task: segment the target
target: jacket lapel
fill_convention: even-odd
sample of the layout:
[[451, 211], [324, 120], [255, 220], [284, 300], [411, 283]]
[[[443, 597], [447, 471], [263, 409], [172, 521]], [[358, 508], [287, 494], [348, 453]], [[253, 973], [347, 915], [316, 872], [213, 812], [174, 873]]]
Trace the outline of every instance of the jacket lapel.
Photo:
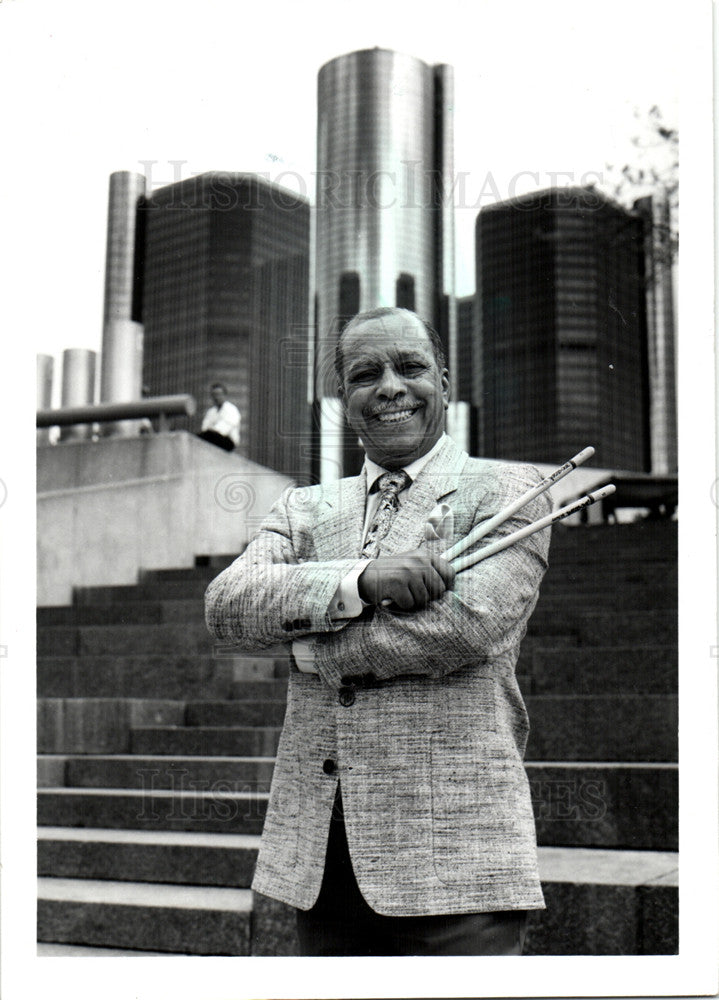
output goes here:
[[424, 538], [425, 525], [430, 513], [438, 502], [449, 497], [456, 491], [459, 477], [469, 456], [448, 437], [446, 443], [433, 458], [427, 463], [409, 489], [386, 537], [381, 545], [381, 554], [392, 554], [417, 547]]
[[366, 493], [366, 476], [364, 469], [359, 476], [347, 478], [323, 486], [314, 532], [315, 549], [319, 561], [338, 559], [358, 558], [361, 551], [361, 539], [365, 513]]
[[[459, 476], [469, 456], [448, 437], [444, 445], [422, 470], [408, 491], [386, 537], [381, 546], [381, 553], [388, 554], [416, 548], [423, 539], [427, 518], [436, 504], [456, 492]], [[358, 558], [361, 554], [362, 529], [364, 524], [366, 497], [366, 475], [364, 469], [360, 475], [323, 485], [314, 531], [316, 557], [319, 561]]]

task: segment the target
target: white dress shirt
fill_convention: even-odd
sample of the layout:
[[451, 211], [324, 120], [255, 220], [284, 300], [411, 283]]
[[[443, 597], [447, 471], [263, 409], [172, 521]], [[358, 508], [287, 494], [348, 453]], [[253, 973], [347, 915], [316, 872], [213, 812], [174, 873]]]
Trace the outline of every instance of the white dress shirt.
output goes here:
[[[358, 580], [370, 560], [362, 558], [343, 579], [337, 589], [328, 607], [329, 616], [333, 620], [349, 619], [359, 616], [367, 605], [360, 597], [358, 589]], [[365, 456], [364, 464], [367, 492], [364, 523], [362, 537], [363, 543], [378, 507], [380, 499], [379, 490], [373, 490], [374, 485], [380, 477], [389, 471]], [[310, 638], [293, 640], [292, 651], [296, 664], [302, 672], [317, 673], [314, 658], [314, 640]], [[410, 484], [397, 496], [401, 506], [403, 495], [410, 490], [415, 479], [430, 459], [443, 445], [446, 436], [444, 433], [430, 451], [403, 467], [410, 478]]]
[[225, 400], [220, 406], [214, 405], [207, 410], [204, 416], [201, 427], [201, 431], [212, 430], [230, 439], [237, 448], [240, 442], [240, 433], [241, 417], [239, 409], [229, 400]]

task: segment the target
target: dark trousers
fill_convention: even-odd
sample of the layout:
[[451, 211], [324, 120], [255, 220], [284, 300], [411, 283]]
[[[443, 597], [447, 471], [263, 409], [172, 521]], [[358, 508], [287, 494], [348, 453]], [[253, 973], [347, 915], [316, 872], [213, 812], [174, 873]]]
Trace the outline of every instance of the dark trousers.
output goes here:
[[522, 911], [420, 916], [384, 916], [373, 911], [361, 895], [353, 873], [341, 811], [336, 809], [331, 823], [323, 881], [317, 903], [308, 911], [296, 910], [300, 954], [306, 956], [521, 955], [526, 931], [527, 913]]
[[197, 434], [198, 437], [227, 451], [232, 451], [235, 446], [233, 442], [230, 438], [220, 434], [213, 430], [207, 430]]

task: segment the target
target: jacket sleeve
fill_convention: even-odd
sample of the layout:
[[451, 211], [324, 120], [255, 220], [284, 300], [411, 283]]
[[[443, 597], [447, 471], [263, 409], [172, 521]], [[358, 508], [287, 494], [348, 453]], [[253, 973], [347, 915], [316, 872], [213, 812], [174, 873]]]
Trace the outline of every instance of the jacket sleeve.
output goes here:
[[243, 554], [209, 584], [205, 597], [205, 616], [208, 629], [214, 637], [249, 652], [259, 650], [309, 634], [335, 631], [346, 626], [346, 620], [332, 621], [328, 614], [329, 605], [341, 580], [356, 565], [357, 559], [324, 562], [300, 561], [288, 514], [288, 503], [293, 491], [288, 489], [276, 503]]
[[[322, 679], [332, 687], [340, 686], [344, 676], [372, 673], [380, 681], [406, 675], [440, 676], [470, 664], [489, 660], [518, 648], [537, 600], [539, 585], [546, 569], [550, 530], [548, 528], [531, 535], [457, 575], [454, 588], [419, 612], [399, 612], [377, 607], [371, 619], [352, 620], [341, 633], [317, 636], [316, 663]], [[480, 548], [545, 516], [552, 507], [547, 495], [542, 494], [477, 544]], [[521, 475], [512, 470], [503, 474], [492, 500], [493, 509], [489, 515], [475, 511], [474, 524], [501, 510], [539, 480], [539, 474], [528, 484], [525, 469]]]

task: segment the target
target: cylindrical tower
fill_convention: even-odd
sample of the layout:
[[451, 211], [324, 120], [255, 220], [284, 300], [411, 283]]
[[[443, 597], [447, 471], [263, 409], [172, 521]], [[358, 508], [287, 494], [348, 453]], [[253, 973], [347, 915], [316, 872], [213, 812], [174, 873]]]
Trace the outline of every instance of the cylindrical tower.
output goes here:
[[672, 223], [669, 199], [660, 191], [636, 200], [634, 207], [645, 223], [645, 269], [650, 401], [651, 471], [656, 475], [676, 474], [678, 465], [677, 436], [675, 329], [673, 277], [673, 256], [671, 244]]
[[[94, 402], [96, 359], [96, 352], [83, 348], [71, 348], [63, 351], [61, 407], [70, 407], [90, 405]], [[91, 436], [91, 425], [63, 426], [60, 435], [61, 440], [85, 439]]]
[[[139, 297], [140, 280], [138, 271], [142, 257], [142, 248], [139, 244], [138, 206], [145, 193], [145, 179], [143, 175], [126, 170], [111, 174], [109, 194], [100, 395], [101, 402], [123, 402], [141, 399], [143, 329], [140, 321], [141, 317]], [[107, 426], [103, 433], [120, 434], [136, 434], [136, 422], [125, 421]]]
[[[36, 410], [46, 410], [51, 408], [52, 402], [54, 359], [52, 355], [44, 354], [36, 354]], [[37, 443], [49, 443], [49, 428], [37, 430]]]
[[320, 403], [322, 480], [334, 478], [344, 470], [346, 458], [333, 370], [334, 350], [338, 331], [356, 312], [378, 306], [404, 306], [432, 322], [447, 341], [447, 319], [453, 313], [443, 295], [453, 292], [453, 224], [451, 175], [452, 163], [452, 129], [447, 110], [451, 105], [451, 68], [430, 66], [415, 57], [379, 48], [342, 55], [321, 68], [318, 81], [318, 153], [316, 239], [316, 394]]
[[452, 393], [447, 418], [447, 429], [457, 444], [468, 451], [470, 444], [470, 406], [459, 400], [459, 343], [456, 281], [454, 191], [454, 73], [453, 67], [442, 64], [434, 67], [435, 89], [435, 137], [437, 168], [437, 192], [439, 236], [437, 243], [438, 316], [437, 325], [445, 346]]

